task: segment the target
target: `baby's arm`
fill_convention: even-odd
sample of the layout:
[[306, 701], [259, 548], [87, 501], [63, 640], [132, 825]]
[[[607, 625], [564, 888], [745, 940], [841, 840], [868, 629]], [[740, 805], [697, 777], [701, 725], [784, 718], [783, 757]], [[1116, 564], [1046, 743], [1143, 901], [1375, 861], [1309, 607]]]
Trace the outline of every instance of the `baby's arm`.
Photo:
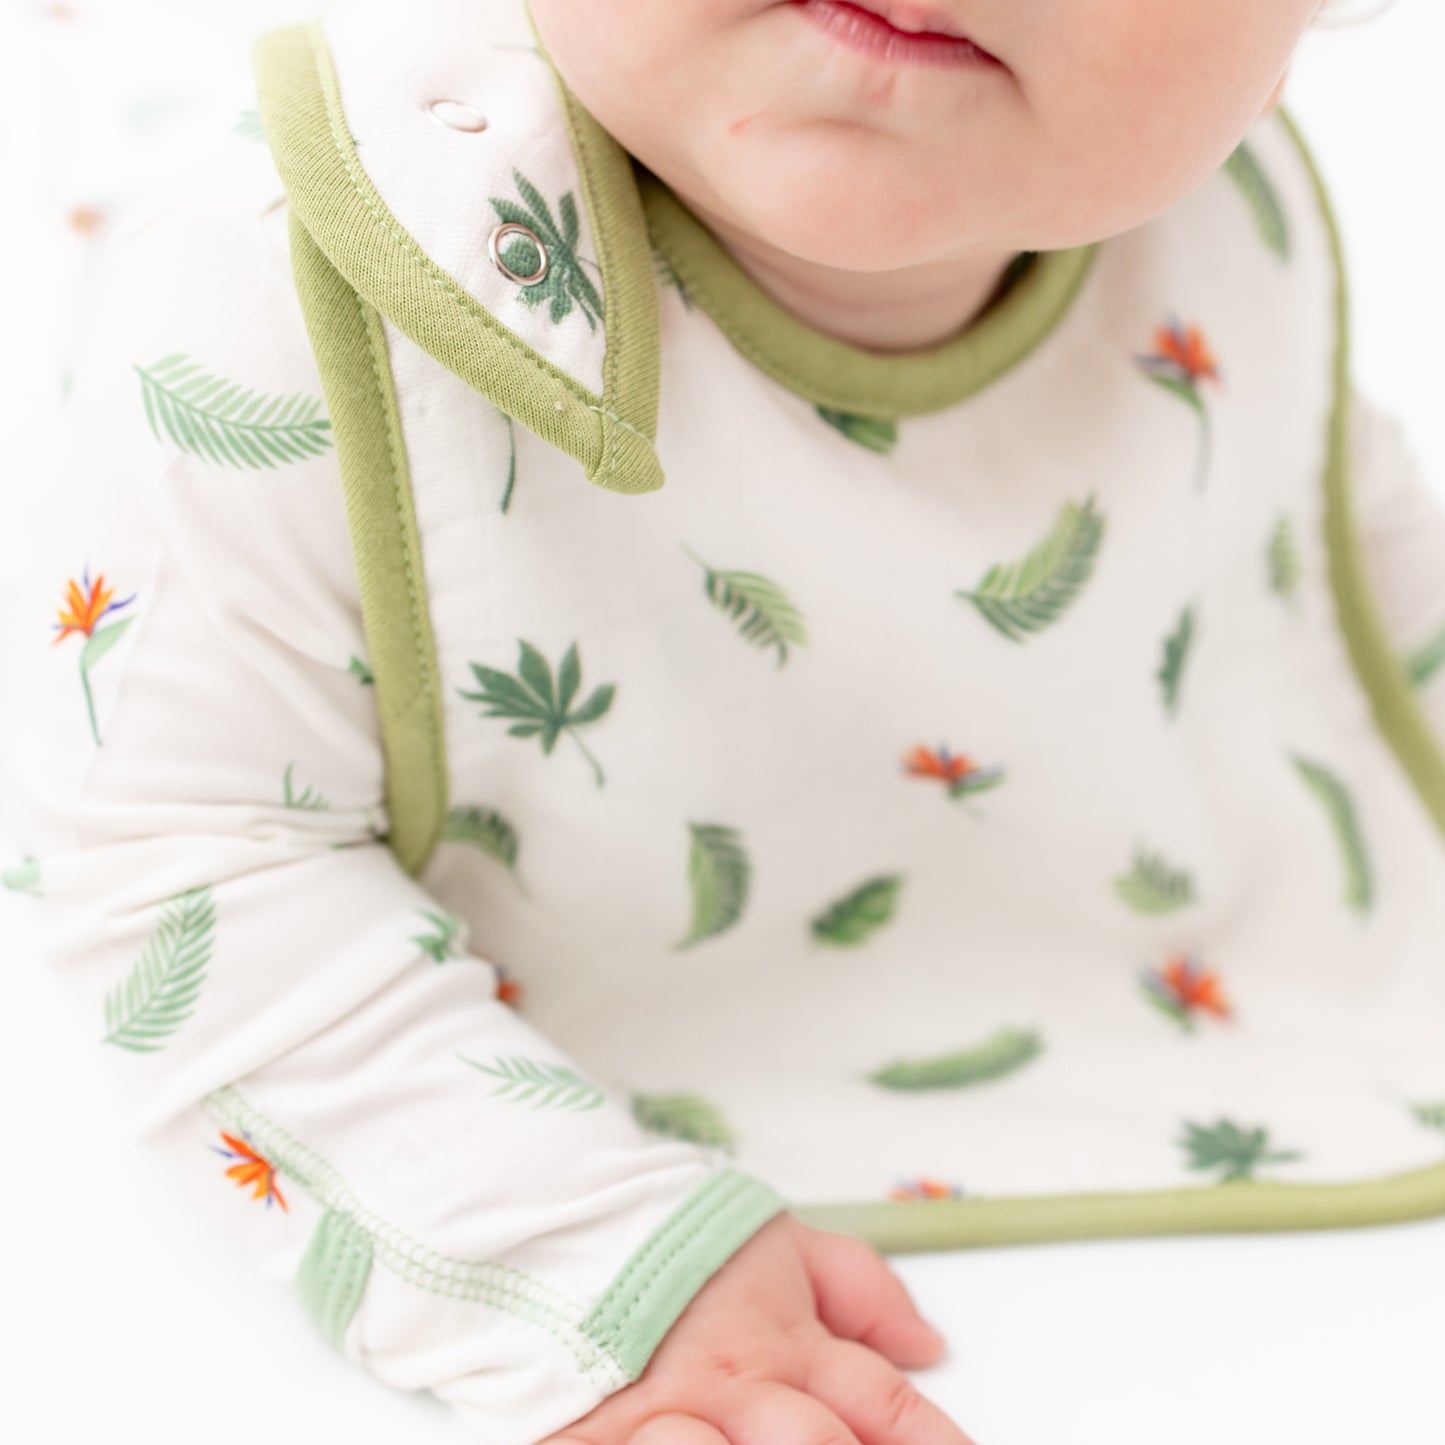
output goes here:
[[[225, 210], [181, 206], [114, 249], [11, 616], [4, 622], [16, 735], [6, 780], [7, 826], [31, 864], [44, 951], [107, 1060], [139, 1133], [182, 1188], [244, 1242], [270, 1277], [292, 1281], [320, 1330], [386, 1384], [437, 1393], [490, 1445], [529, 1445], [628, 1391], [685, 1307], [708, 1284], [717, 1300], [732, 1256], [772, 1221], [792, 1258], [809, 1238], [770, 1188], [688, 1142], [655, 1137], [497, 995], [498, 972], [385, 846], [381, 746], [335, 451], [323, 426], [204, 430], [203, 405], [234, 384], [270, 398], [322, 396], [278, 228]], [[815, 1288], [842, 1298], [835, 1311], [918, 1365], [921, 1326], [880, 1260], [865, 1267], [853, 1266]], [[694, 1315], [670, 1339], [741, 1352], [771, 1303]], [[683, 1407], [705, 1363], [675, 1352], [640, 1397]], [[774, 1276], [779, 1248], [761, 1239], [739, 1272], [747, 1296], [761, 1249]], [[308, 418], [307, 406], [250, 406], [250, 418]], [[792, 1305], [823, 1334], [810, 1283]], [[955, 1445], [935, 1429], [899, 1437], [911, 1445]], [[771, 1369], [767, 1343], [748, 1359]]]
[[1408, 670], [1418, 699], [1436, 737], [1445, 749], [1445, 493], [1427, 483], [1422, 467], [1398, 418], [1356, 387], [1351, 398], [1349, 426], [1353, 464], [1353, 508], [1368, 581], [1386, 636]]

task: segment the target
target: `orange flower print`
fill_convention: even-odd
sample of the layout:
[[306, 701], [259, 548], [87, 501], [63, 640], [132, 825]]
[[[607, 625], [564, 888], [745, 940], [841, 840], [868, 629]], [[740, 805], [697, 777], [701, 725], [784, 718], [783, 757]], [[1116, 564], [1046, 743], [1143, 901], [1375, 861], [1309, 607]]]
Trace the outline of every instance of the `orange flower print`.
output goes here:
[[1000, 767], [982, 768], [964, 755], [952, 755], [946, 746], [941, 744], [935, 752], [922, 745], [915, 746], [904, 759], [904, 770], [911, 775], [936, 778], [945, 783], [949, 796], [956, 799], [991, 789], [1003, 781], [1005, 771]]
[[135, 594], [120, 601], [113, 601], [113, 590], [105, 587], [103, 574], [98, 574], [93, 585], [88, 578], [88, 564], [83, 570], [82, 582], [78, 585], [73, 578], [68, 580], [66, 605], [57, 612], [59, 621], [53, 624], [57, 632], [53, 645], [62, 641], [72, 633], [81, 633], [87, 639], [80, 655], [80, 671], [93, 737], [98, 747], [100, 743], [89, 680], [89, 671], [119, 639], [134, 617], [129, 617], [97, 629], [100, 618], [135, 601]]
[[889, 1193], [889, 1198], [897, 1201], [921, 1199], [963, 1198], [964, 1192], [960, 1186], [921, 1176], [913, 1180], [901, 1180]]
[[1210, 419], [1200, 388], [1200, 382], [1208, 381], [1223, 386], [1218, 364], [1199, 326], [1184, 327], [1172, 314], [1168, 324], [1156, 328], [1154, 335], [1155, 352], [1147, 356], [1136, 356], [1135, 361], [1149, 379], [1193, 408], [1199, 416], [1202, 439], [1195, 481], [1196, 489], [1203, 489], [1208, 468], [1211, 445]]
[[224, 1149], [214, 1145], [207, 1146], [224, 1157], [239, 1160], [225, 1171], [227, 1176], [234, 1179], [240, 1188], [254, 1184], [252, 1199], [264, 1198], [268, 1209], [273, 1199], [286, 1211], [288, 1207], [275, 1181], [276, 1167], [241, 1139], [224, 1131], [220, 1132], [228, 1147]]
[[1232, 1008], [1220, 991], [1220, 980], [1214, 972], [1204, 970], [1195, 957], [1173, 956], [1160, 969], [1142, 971], [1141, 982], [1145, 996], [1163, 1012], [1187, 1031], [1195, 1031], [1195, 1014], [1202, 1010], [1222, 1019], [1232, 1019]]

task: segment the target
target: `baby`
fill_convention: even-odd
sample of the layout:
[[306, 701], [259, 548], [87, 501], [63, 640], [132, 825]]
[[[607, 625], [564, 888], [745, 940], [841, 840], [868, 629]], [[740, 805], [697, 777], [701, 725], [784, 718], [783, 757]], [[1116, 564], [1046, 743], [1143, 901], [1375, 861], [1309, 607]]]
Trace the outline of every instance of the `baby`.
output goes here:
[[1445, 702], [1429, 684], [1445, 658], [1444, 529], [1395, 430], [1349, 391], [1338, 245], [1316, 172], [1276, 102], [1321, 0], [1029, 0], [339, 0], [320, 21], [265, 34], [254, 53], [264, 138], [211, 198], [156, 214], [115, 245], [27, 577], [6, 643], [21, 719], [5, 807], [50, 947], [157, 1153], [348, 1356], [394, 1387], [434, 1391], [491, 1445], [967, 1445], [968, 1437], [908, 1381], [944, 1351], [883, 1253], [1048, 1238], [1356, 1222], [1443, 1210], [1440, 929], [1445, 928]]

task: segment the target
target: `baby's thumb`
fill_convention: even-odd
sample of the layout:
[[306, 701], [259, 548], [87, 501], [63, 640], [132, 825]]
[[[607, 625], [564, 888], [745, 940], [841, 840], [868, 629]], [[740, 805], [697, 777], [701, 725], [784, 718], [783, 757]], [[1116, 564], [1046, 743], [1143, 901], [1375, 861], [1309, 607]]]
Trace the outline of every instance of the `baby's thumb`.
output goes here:
[[857, 1237], [803, 1226], [799, 1230], [799, 1245], [814, 1288], [818, 1318], [833, 1335], [867, 1344], [900, 1369], [924, 1368], [937, 1362], [946, 1350], [945, 1338], [923, 1320], [905, 1286], [874, 1247]]

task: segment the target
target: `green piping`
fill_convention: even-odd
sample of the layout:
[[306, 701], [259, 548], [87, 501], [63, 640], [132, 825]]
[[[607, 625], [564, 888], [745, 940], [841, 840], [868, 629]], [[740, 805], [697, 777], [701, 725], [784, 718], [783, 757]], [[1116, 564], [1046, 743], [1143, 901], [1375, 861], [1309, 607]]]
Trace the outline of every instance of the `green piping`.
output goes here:
[[381, 733], [389, 827], [387, 840], [403, 869], [419, 876], [443, 832], [448, 810], [448, 775], [441, 689], [408, 465], [384, 330], [378, 314], [340, 277], [292, 210], [289, 217], [291, 253], [296, 286], [330, 412], [344, 492]]
[[347, 283], [407, 336], [502, 410], [583, 464], [589, 481], [620, 493], [655, 491], [665, 480], [654, 450], [660, 367], [656, 288], [644, 221], [627, 154], [562, 87], [566, 117], [582, 177], [594, 233], [599, 239], [604, 304], [607, 308], [604, 394], [599, 397], [524, 342], [433, 261], [393, 215], [360, 164], [342, 106], [339, 87], [320, 19], [260, 34], [252, 46], [260, 115], [293, 212]]
[[637, 179], [653, 243], [676, 273], [685, 289], [743, 355], [783, 385], [818, 406], [884, 420], [920, 415], [951, 406], [983, 390], [1024, 359], [1060, 323], [1080, 290], [1102, 243], [1042, 252], [1009, 289], [959, 334], [933, 347], [898, 353], [873, 352], [818, 331], [786, 310], [753, 280], [704, 224], [651, 172], [638, 166]]

